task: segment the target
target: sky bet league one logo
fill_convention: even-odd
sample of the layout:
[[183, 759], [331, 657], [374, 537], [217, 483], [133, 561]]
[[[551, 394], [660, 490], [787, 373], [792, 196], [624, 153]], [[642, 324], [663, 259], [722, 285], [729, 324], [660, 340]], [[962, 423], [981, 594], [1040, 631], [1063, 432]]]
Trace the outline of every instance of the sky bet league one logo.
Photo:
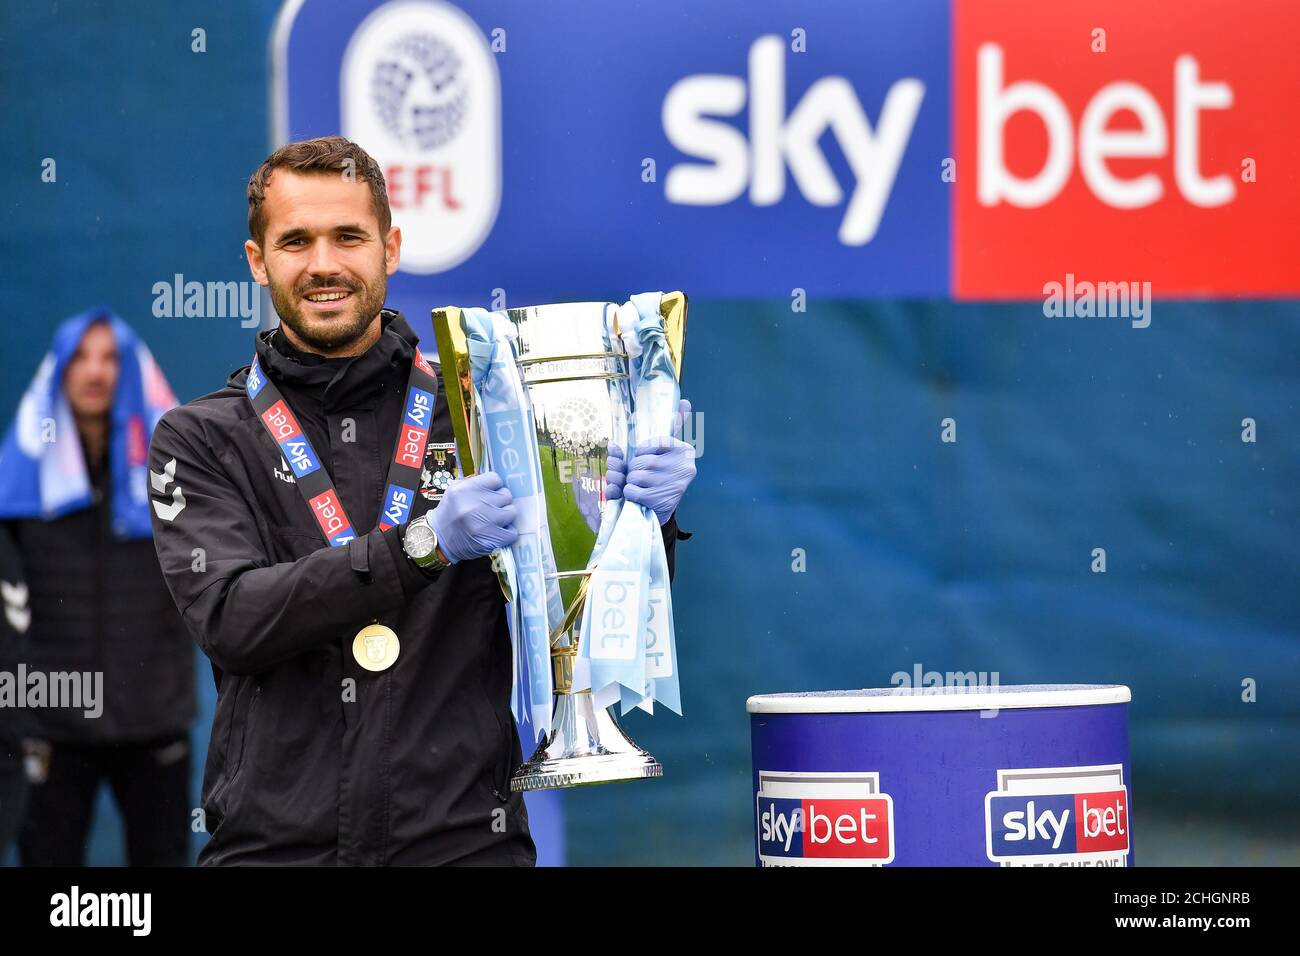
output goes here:
[[495, 59], [478, 26], [459, 9], [444, 3], [399, 0], [376, 9], [353, 33], [343, 58], [340, 97], [342, 135], [364, 146], [383, 169], [394, 223], [403, 233], [401, 271], [424, 274], [444, 272], [466, 260], [484, 243], [495, 221], [501, 198], [500, 80]]
[[1128, 798], [1121, 765], [1085, 767], [998, 770], [998, 789], [985, 795], [987, 858], [1004, 866], [1126, 866], [1130, 842]]
[[894, 860], [893, 804], [890, 795], [881, 793], [878, 772], [814, 772], [760, 771], [756, 807], [757, 842], [760, 866], [881, 866]]

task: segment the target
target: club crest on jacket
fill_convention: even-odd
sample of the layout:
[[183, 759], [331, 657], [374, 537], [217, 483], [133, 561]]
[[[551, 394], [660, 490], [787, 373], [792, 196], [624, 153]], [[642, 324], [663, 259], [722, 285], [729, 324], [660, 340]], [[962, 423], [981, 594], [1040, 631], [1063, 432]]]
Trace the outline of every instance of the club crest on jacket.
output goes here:
[[454, 442], [428, 442], [421, 472], [420, 494], [429, 501], [439, 501], [457, 470], [456, 446]]

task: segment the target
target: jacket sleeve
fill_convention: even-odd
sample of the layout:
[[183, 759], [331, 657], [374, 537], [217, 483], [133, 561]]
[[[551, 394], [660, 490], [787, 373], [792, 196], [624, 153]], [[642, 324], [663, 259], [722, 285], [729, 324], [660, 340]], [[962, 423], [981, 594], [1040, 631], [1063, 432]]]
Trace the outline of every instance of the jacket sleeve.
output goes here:
[[246, 500], [202, 438], [186, 440], [184, 419], [176, 424], [177, 409], [164, 418], [154, 432], [150, 452], [150, 492], [155, 546], [167, 585], [187, 627], [216, 667], [232, 674], [255, 674], [285, 660], [337, 640], [341, 631], [349, 631], [399, 607], [430, 581], [402, 555], [398, 528], [372, 531], [341, 547], [325, 547], [293, 562], [271, 563], [250, 502]]

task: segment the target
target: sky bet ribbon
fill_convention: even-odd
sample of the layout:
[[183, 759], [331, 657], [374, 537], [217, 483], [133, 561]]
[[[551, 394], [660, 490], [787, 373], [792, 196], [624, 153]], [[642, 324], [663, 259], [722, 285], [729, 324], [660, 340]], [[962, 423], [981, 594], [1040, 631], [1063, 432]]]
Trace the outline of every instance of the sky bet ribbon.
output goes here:
[[[255, 354], [247, 379], [246, 391], [252, 406], [294, 474], [297, 486], [330, 545], [335, 547], [345, 545], [357, 536], [330, 476], [279, 390], [261, 368]], [[393, 458], [389, 465], [386, 490], [378, 524], [381, 530], [403, 525], [409, 518], [420, 479], [437, 390], [437, 381], [432, 369], [417, 348], [412, 363], [404, 404], [404, 410]]]
[[[655, 699], [681, 715], [680, 691], [667, 561], [658, 520], [652, 510], [622, 498], [606, 503], [601, 534], [589, 566], [594, 568], [589, 599], [582, 618], [578, 665], [574, 673], [590, 680], [595, 705], [602, 708], [620, 700], [623, 715], [636, 706], [652, 714]], [[634, 412], [626, 447], [629, 466], [635, 446], [671, 432], [681, 392], [668, 348], [660, 306], [662, 292], [635, 294], [628, 305], [618, 310], [619, 331], [628, 352]], [[630, 629], [625, 622], [636, 622], [639, 626]]]
[[495, 471], [509, 488], [516, 508], [518, 540], [499, 556], [515, 599], [508, 605], [507, 614], [514, 653], [514, 676], [511, 705], [513, 714], [531, 740], [550, 736], [553, 705], [550, 636], [563, 622], [564, 611], [551, 544], [535, 422], [516, 357], [517, 329], [505, 316], [478, 308], [462, 309], [478, 413], [482, 471]]

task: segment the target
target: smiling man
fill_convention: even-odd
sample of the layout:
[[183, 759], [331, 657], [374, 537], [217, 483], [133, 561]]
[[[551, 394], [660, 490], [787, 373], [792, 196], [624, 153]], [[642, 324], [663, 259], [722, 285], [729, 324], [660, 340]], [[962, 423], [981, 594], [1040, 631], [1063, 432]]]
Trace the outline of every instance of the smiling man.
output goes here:
[[[384, 309], [387, 279], [400, 264], [401, 231], [392, 226], [382, 173], [368, 154], [343, 138], [330, 137], [282, 146], [250, 179], [248, 261], [256, 281], [269, 287], [281, 326], [258, 336], [253, 364], [232, 374], [226, 387], [166, 415], [151, 445], [156, 545], [171, 592], [189, 628], [212, 662], [219, 691], [203, 786], [203, 813], [211, 836], [200, 864], [533, 864], [535, 853], [521, 796], [510, 792], [509, 777], [523, 757], [510, 709], [511, 655], [504, 604], [487, 555], [517, 538], [511, 494], [493, 472], [439, 486], [420, 482], [453, 444], [448, 411], [416, 337], [400, 313]], [[625, 495], [654, 495], [670, 557], [677, 534], [671, 513], [690, 479], [630, 479], [645, 470], [632, 458]], [[404, 501], [407, 523], [387, 520], [383, 503]], [[406, 453], [415, 434], [425, 458]], [[668, 453], [684, 459], [692, 450], [683, 443]]]

